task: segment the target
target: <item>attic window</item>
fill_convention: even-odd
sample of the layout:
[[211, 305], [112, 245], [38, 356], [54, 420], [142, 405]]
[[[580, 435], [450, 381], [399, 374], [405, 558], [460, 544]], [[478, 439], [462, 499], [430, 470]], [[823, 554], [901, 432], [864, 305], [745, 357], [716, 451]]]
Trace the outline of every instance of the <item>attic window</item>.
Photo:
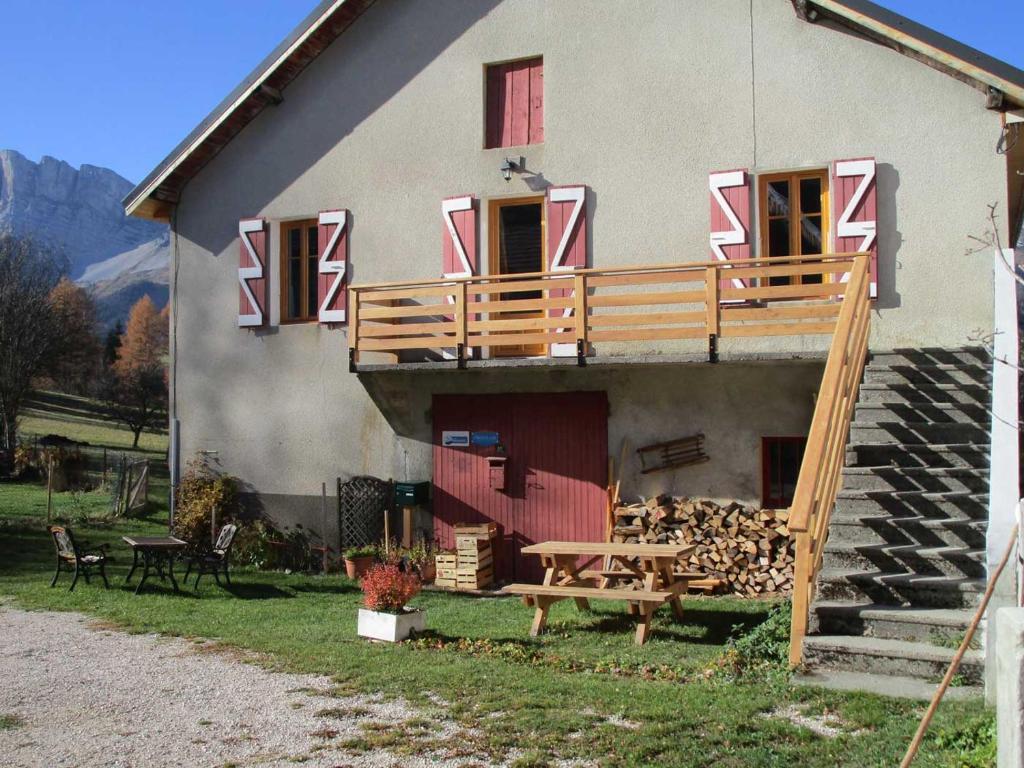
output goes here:
[[544, 141], [543, 110], [543, 57], [532, 58], [486, 66], [486, 105], [485, 148], [509, 147], [540, 143]]

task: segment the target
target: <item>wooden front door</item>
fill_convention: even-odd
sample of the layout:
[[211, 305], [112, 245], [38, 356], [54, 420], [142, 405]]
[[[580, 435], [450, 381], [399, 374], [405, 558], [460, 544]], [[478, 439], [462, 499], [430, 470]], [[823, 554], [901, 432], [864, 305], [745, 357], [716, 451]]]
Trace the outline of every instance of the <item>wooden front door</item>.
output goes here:
[[[435, 533], [443, 547], [454, 547], [453, 525], [457, 522], [497, 522], [502, 534], [495, 574], [499, 580], [539, 581], [543, 572], [538, 557], [520, 555], [521, 547], [546, 540], [604, 541], [607, 498], [607, 398], [605, 392], [571, 392], [567, 393], [469, 395], [436, 395], [433, 399], [433, 505]], [[487, 458], [497, 450], [491, 446], [444, 447], [442, 440], [444, 431], [496, 432], [507, 459], [505, 489], [491, 488]]]
[[[489, 216], [489, 265], [491, 274], [523, 274], [545, 271], [544, 197], [531, 197], [491, 201]], [[546, 353], [544, 345], [498, 346], [493, 353], [497, 356], [540, 356]], [[501, 294], [502, 300], [526, 300], [543, 298], [543, 291], [519, 291]], [[542, 312], [512, 312], [491, 314], [492, 319], [537, 318], [545, 316]]]

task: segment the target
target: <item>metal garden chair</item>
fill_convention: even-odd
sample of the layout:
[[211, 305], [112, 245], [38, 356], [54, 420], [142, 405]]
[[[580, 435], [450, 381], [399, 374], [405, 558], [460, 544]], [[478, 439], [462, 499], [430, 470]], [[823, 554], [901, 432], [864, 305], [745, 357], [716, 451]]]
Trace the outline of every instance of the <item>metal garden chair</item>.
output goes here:
[[198, 570], [194, 586], [197, 591], [199, 582], [202, 575], [207, 574], [213, 574], [219, 585], [222, 572], [228, 585], [231, 585], [228, 568], [231, 548], [237, 531], [237, 526], [233, 524], [226, 524], [221, 528], [216, 541], [211, 551], [203, 554], [190, 557], [184, 579], [186, 583], [194, 566]]
[[90, 574], [93, 569], [97, 569], [103, 580], [105, 588], [109, 589], [109, 585], [105, 571], [105, 565], [108, 559], [105, 551], [106, 545], [94, 549], [81, 548], [77, 545], [70, 529], [58, 526], [49, 526], [48, 530], [55, 544], [57, 557], [56, 570], [50, 585], [54, 587], [62, 570], [70, 571], [74, 574], [69, 591], [73, 591], [81, 574], [85, 577], [86, 583], [90, 583]]

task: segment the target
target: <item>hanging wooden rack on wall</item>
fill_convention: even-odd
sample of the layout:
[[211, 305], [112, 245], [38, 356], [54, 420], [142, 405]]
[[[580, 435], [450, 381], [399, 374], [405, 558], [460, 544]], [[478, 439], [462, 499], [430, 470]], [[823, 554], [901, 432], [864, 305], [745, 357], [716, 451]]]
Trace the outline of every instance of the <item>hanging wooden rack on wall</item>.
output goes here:
[[642, 447], [637, 450], [641, 463], [641, 474], [647, 474], [705, 462], [709, 460], [703, 449], [704, 433], [699, 433], [692, 436]]

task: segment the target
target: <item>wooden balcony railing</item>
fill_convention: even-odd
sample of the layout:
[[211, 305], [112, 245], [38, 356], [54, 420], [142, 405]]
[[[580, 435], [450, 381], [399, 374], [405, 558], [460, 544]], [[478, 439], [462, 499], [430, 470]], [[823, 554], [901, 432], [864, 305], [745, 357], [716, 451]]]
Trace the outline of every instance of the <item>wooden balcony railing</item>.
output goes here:
[[794, 590], [792, 601], [790, 664], [795, 667], [802, 658], [802, 645], [807, 629], [810, 604], [813, 600], [816, 579], [820, 570], [832, 512], [840, 485], [847, 438], [867, 355], [870, 317], [868, 265], [867, 259], [857, 259], [852, 272], [838, 318], [819, 392], [791, 509], [789, 529], [795, 540]]
[[709, 359], [716, 360], [719, 338], [832, 334], [850, 284], [843, 281], [863, 259], [856, 254], [832, 254], [819, 257], [746, 261], [740, 266], [714, 262], [471, 277], [356, 286], [349, 288], [350, 362], [354, 371], [363, 352], [388, 353], [393, 358], [414, 349], [462, 364], [475, 350], [549, 349], [558, 344], [574, 353], [583, 366], [592, 344], [660, 340], [707, 339]]

